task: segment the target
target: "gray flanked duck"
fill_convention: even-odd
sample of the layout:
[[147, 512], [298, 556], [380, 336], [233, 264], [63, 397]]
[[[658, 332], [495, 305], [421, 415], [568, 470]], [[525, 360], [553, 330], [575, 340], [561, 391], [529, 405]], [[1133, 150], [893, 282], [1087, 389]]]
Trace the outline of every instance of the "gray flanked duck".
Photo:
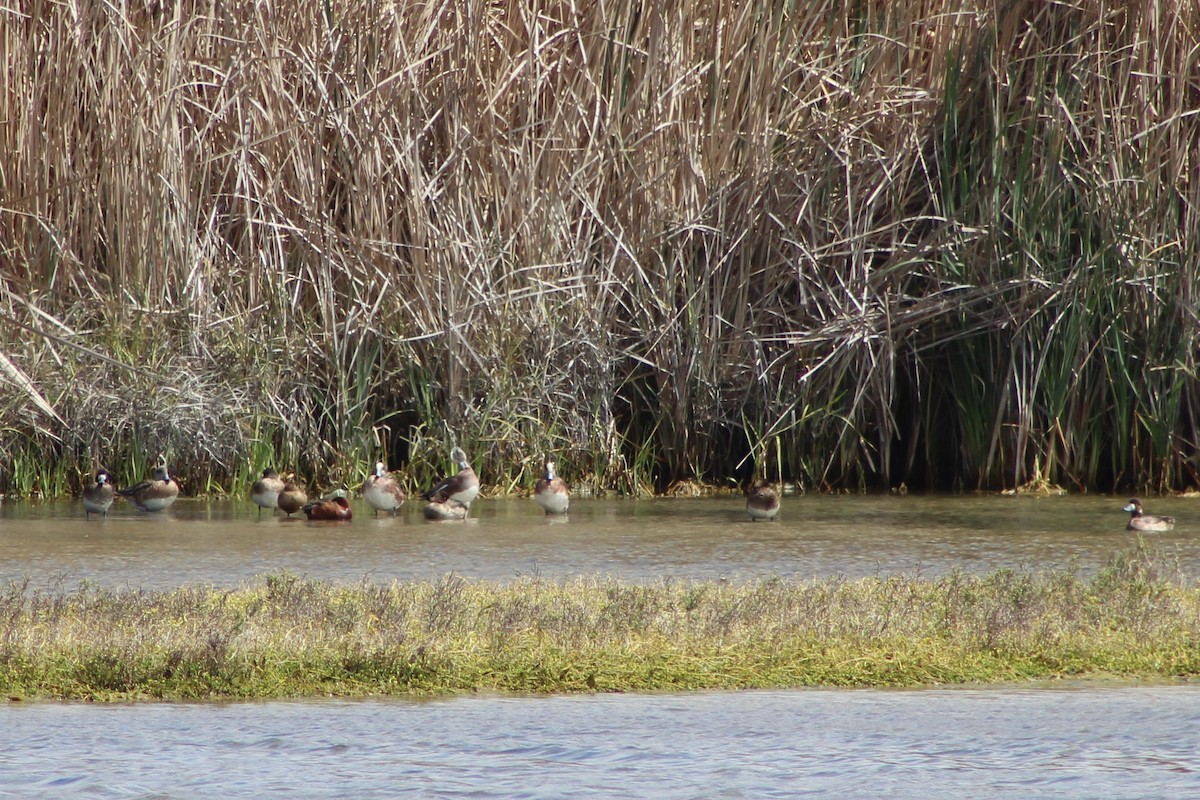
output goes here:
[[170, 476], [164, 461], [152, 471], [150, 478], [134, 486], [117, 490], [117, 493], [124, 497], [142, 511], [155, 512], [163, 510], [174, 503], [180, 492], [179, 484]]

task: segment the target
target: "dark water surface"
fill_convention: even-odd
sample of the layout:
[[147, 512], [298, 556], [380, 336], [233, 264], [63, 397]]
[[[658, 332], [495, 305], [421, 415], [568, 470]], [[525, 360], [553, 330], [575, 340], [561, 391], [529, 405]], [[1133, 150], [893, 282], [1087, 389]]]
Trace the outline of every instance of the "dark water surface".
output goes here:
[[1139, 798], [1200, 796], [1200, 687], [1095, 688], [1053, 689], [762, 692], [514, 698], [468, 698], [432, 702], [380, 701], [114, 706], [11, 704], [0, 710], [0, 798], [96, 798], [426, 798], [715, 798], [832, 797], [952, 798], [1003, 797]]
[[[467, 523], [426, 523], [413, 503], [398, 516], [374, 518], [358, 500], [351, 523], [325, 523], [258, 515], [249, 502], [181, 500], [165, 513], [145, 514], [120, 503], [107, 518], [86, 519], [78, 502], [0, 506], [0, 580], [29, 578], [32, 586], [75, 586], [83, 578], [104, 585], [168, 588], [187, 583], [235, 585], [276, 569], [338, 581], [432, 579], [452, 572], [475, 578], [504, 579], [536, 573], [544, 577], [610, 575], [634, 581], [658, 578], [737, 579], [890, 573], [938, 575], [955, 568], [978, 572], [1005, 567], [1040, 569], [1074, 565], [1090, 571], [1137, 541], [1125, 528], [1124, 497], [1017, 498], [994, 496], [787, 496], [778, 522], [750, 523], [738, 499], [573, 500], [570, 519], [547, 518], [530, 499], [477, 501]], [[1176, 531], [1146, 537], [1188, 567], [1200, 567], [1200, 500], [1169, 498], [1147, 501], [1148, 511], [1177, 515]]]

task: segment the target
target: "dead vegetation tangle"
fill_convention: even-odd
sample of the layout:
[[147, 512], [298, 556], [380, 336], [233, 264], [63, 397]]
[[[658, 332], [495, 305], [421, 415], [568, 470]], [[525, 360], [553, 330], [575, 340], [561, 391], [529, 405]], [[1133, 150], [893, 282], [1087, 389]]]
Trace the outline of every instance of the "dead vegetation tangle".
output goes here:
[[1042, 479], [1069, 486], [1178, 488], [1192, 483], [1200, 404], [1195, 368], [1200, 14], [1193, 3], [1068, 4], [948, 2], [766, 4], [497, 2], [62, 2], [42, 0], [0, 10], [0, 273], [0, 489], [19, 493], [68, 491], [97, 460], [130, 480], [165, 451], [191, 492], [234, 487], [267, 463], [293, 465], [320, 482], [357, 480], [379, 451], [420, 485], [442, 466], [450, 438], [465, 446], [488, 482], [504, 487], [530, 483], [546, 450], [580, 486], [631, 492], [684, 480], [766, 475], [818, 486], [1011, 487]]

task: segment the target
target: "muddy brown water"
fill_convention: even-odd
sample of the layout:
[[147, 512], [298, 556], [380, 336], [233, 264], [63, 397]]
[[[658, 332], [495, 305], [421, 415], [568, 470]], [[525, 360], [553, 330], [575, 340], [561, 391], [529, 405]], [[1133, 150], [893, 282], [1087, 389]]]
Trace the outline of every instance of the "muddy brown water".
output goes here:
[[[73, 587], [81, 581], [141, 588], [169, 588], [185, 584], [237, 585], [277, 569], [337, 581], [433, 579], [451, 573], [474, 578], [502, 580], [532, 574], [550, 578], [597, 574], [638, 581], [662, 577], [743, 580], [776, 576], [805, 578], [832, 575], [912, 574], [939, 575], [955, 568], [982, 573], [1004, 567], [1035, 570], [1071, 566], [1092, 571], [1137, 541], [1125, 528], [1124, 498], [1094, 496], [1038, 499], [991, 496], [788, 496], [778, 522], [750, 522], [737, 499], [574, 500], [569, 519], [546, 517], [531, 500], [477, 500], [467, 522], [425, 522], [418, 504], [408, 504], [398, 516], [374, 516], [359, 501], [354, 504], [355, 520], [345, 524], [261, 516], [249, 502], [181, 500], [165, 513], [144, 513], [120, 504], [105, 518], [86, 519], [78, 502], [0, 506], [0, 579], [28, 579], [33, 587]], [[1187, 568], [1200, 566], [1200, 500], [1171, 498], [1146, 501], [1148, 510], [1178, 516], [1176, 531], [1145, 536], [1146, 541]]]

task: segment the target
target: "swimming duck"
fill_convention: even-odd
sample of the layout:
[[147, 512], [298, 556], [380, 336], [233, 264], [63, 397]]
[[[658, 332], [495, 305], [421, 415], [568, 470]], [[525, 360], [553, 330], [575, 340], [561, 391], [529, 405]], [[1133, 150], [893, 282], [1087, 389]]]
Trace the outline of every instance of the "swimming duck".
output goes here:
[[344, 496], [336, 496], [329, 499], [321, 500], [306, 504], [303, 509], [309, 520], [322, 520], [347, 521], [352, 519], [352, 511], [348, 501]]
[[569, 489], [565, 481], [556, 475], [555, 468], [555, 461], [548, 455], [544, 460], [544, 476], [535, 484], [534, 499], [544, 510], [547, 515], [567, 513], [569, 505]]
[[468, 514], [468, 507], [453, 499], [433, 500], [424, 507], [423, 512], [426, 519], [434, 521], [465, 520]]
[[279, 494], [284, 488], [285, 484], [276, 470], [269, 468], [263, 470], [261, 478], [252, 485], [250, 498], [259, 508], [259, 517], [264, 508], [271, 509], [273, 515], [277, 506]]
[[106, 471], [101, 470], [96, 473], [95, 483], [85, 488], [82, 497], [86, 517], [90, 517], [90, 513], [97, 513], [107, 516], [107, 512], [114, 500], [115, 492], [114, 485], [109, 482], [110, 476]]
[[306, 492], [290, 478], [285, 483], [277, 498], [277, 506], [289, 517], [303, 508], [308, 500]]
[[747, 494], [746, 509], [752, 520], [775, 520], [780, 507], [780, 501], [776, 492], [766, 480], [759, 480], [751, 486], [750, 490]]
[[150, 479], [142, 481], [134, 486], [118, 490], [119, 494], [125, 497], [141, 510], [153, 512], [162, 510], [170, 506], [177, 498], [180, 491], [178, 482], [171, 478], [165, 465], [160, 465], [153, 470]]
[[1150, 532], [1160, 532], [1173, 530], [1175, 522], [1174, 517], [1145, 514], [1142, 509], [1140, 501], [1132, 498], [1123, 510], [1132, 514], [1127, 525], [1127, 530]]
[[376, 516], [380, 510], [391, 511], [394, 516], [406, 499], [406, 495], [394, 478], [387, 474], [384, 462], [376, 462], [373, 475], [368, 477], [362, 488], [363, 497], [372, 508]]
[[453, 476], [446, 478], [424, 494], [424, 498], [432, 502], [444, 502], [448, 500], [454, 500], [468, 510], [471, 503], [478, 495], [480, 486], [476, 473], [468, 463], [465, 452], [457, 446], [451, 450], [451, 457], [459, 471]]

